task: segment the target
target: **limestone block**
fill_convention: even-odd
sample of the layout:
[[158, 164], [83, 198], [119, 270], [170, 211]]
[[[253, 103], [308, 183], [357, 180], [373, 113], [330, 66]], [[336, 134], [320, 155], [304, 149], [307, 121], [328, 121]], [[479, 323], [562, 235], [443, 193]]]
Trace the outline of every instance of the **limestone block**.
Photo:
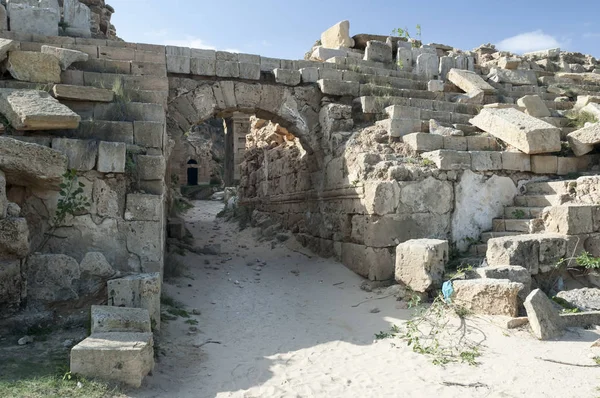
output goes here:
[[600, 103], [600, 96], [586, 95], [578, 95], [577, 97], [577, 101], [574, 107], [572, 108], [576, 111], [579, 111], [590, 103]]
[[90, 252], [86, 253], [79, 266], [81, 273], [84, 278], [89, 278], [91, 277], [100, 278], [104, 284], [106, 280], [115, 275], [116, 272], [108, 262], [103, 254], [99, 252]]
[[91, 170], [95, 167], [98, 150], [98, 142], [91, 140], [82, 140], [63, 138], [54, 138], [52, 141], [52, 148], [66, 155], [68, 160], [68, 168], [80, 171], [87, 171]]
[[162, 209], [163, 197], [159, 195], [139, 194], [128, 194], [127, 196], [126, 209], [124, 217], [126, 221], [159, 221], [163, 218]]
[[453, 101], [457, 103], [476, 104], [483, 104], [485, 96], [485, 93], [481, 90], [474, 90], [464, 94], [460, 94], [454, 97]]
[[360, 275], [371, 280], [389, 280], [393, 278], [394, 272], [394, 257], [389, 248], [374, 248], [352, 243], [342, 242], [341, 255], [341, 262], [351, 270]]
[[136, 145], [144, 146], [151, 148], [162, 148], [162, 144], [164, 132], [164, 126], [162, 123], [158, 122], [134, 121], [133, 125], [134, 129], [134, 141]]
[[100, 102], [112, 102], [114, 98], [114, 92], [111, 90], [98, 88], [94, 87], [58, 84], [55, 84], [53, 88], [54, 97], [58, 99], [79, 101]]
[[186, 74], [190, 74], [191, 66], [191, 57], [185, 56], [167, 55], [166, 60], [167, 58], [167, 72], [172, 73]]
[[485, 108], [476, 116], [470, 120], [472, 124], [522, 151], [527, 154], [534, 154], [560, 151], [561, 147], [560, 140], [560, 129], [550, 124], [523, 113], [515, 109], [509, 108], [501, 109]]
[[320, 89], [323, 94], [332, 95], [343, 96], [347, 95], [349, 96], [358, 97], [359, 94], [360, 84], [359, 82], [351, 82], [332, 80], [321, 79], [317, 82]]
[[551, 49], [541, 50], [537, 51], [524, 53], [523, 56], [529, 58], [555, 58], [559, 56], [562, 49], [558, 48], [553, 48]]
[[96, 378], [110, 382], [121, 383], [134, 388], [139, 388], [144, 377], [153, 370], [154, 366], [153, 337], [152, 333], [128, 333], [114, 332], [112, 333], [99, 333], [93, 334], [72, 348], [70, 358], [70, 369], [72, 373], [91, 378]]
[[438, 150], [443, 148], [443, 137], [438, 135], [423, 133], [414, 133], [403, 136], [403, 142], [410, 146], [414, 150], [418, 152], [426, 152]]
[[413, 290], [417, 292], [426, 292], [432, 288], [441, 286], [445, 266], [448, 260], [448, 255], [449, 249], [448, 242], [444, 240], [428, 239], [413, 239], [400, 244], [396, 247], [395, 278], [397, 282], [406, 284]]
[[74, 129], [79, 126], [80, 116], [64, 105], [59, 102], [44, 91], [26, 90], [0, 89], [0, 113], [4, 115], [15, 129], [20, 130], [42, 130], [65, 129]]
[[385, 108], [386, 113], [390, 119], [421, 119], [421, 109], [419, 108], [406, 106], [396, 105], [392, 105]]
[[488, 75], [488, 79], [497, 83], [508, 83], [516, 86], [525, 85], [532, 85], [537, 86], [537, 78], [535, 72], [530, 70], [513, 70], [492, 68]]
[[63, 8], [64, 14], [64, 20], [68, 25], [69, 28], [73, 28], [82, 32], [82, 37], [91, 37], [90, 24], [91, 12], [89, 7], [77, 0], [64, 0], [64, 4]]
[[526, 109], [525, 112], [530, 115], [537, 118], [548, 117], [552, 116], [549, 110], [542, 99], [537, 95], [527, 95], [522, 97], [517, 101], [517, 105]]
[[453, 170], [470, 169], [471, 165], [471, 157], [468, 152], [464, 152], [449, 150], [438, 150], [436, 151], [428, 152], [421, 154], [422, 157], [433, 161], [438, 169], [443, 170]]
[[428, 91], [433, 92], [443, 92], [444, 90], [444, 82], [441, 80], [430, 80], [428, 83]]
[[595, 123], [567, 134], [567, 138], [572, 150], [576, 156], [582, 156], [592, 151], [594, 148], [593, 146], [600, 143], [600, 123]]
[[600, 120], [600, 103], [597, 103], [591, 102], [581, 109], [581, 112], [586, 112], [591, 114], [595, 116], [597, 118], [596, 119]]
[[196, 58], [191, 58], [190, 63], [190, 73], [193, 74], [203, 76], [216, 76], [216, 59]]
[[531, 171], [531, 164], [530, 155], [525, 154], [520, 152], [502, 152], [502, 166], [504, 170], [523, 171]]
[[554, 264], [566, 255], [566, 237], [562, 235], [548, 233], [548, 234], [519, 235], [497, 238], [493, 238], [488, 241], [488, 246], [486, 256], [487, 261], [490, 266], [496, 266], [510, 264], [518, 264], [526, 268], [533, 275], [538, 274], [540, 270], [540, 265], [549, 264]]
[[29, 232], [26, 219], [24, 218], [7, 218], [3, 219], [0, 219], [0, 260], [23, 258], [27, 256], [29, 252]]
[[558, 297], [564, 300], [581, 311], [600, 311], [600, 289], [596, 288], [581, 288], [579, 289], [574, 289], [566, 291], [562, 291], [557, 294]]
[[449, 71], [455, 67], [455, 60], [453, 57], [447, 56], [443, 56], [440, 58], [439, 69], [439, 78], [444, 81], [446, 81]]
[[239, 78], [240, 72], [239, 63], [234, 61], [221, 61], [217, 60], [215, 68], [216, 72], [216, 76], [220, 77], [233, 78]]
[[558, 158], [555, 156], [545, 156], [535, 155], [530, 157], [531, 161], [531, 172], [538, 174], [556, 174], [558, 170]]
[[587, 171], [588, 167], [588, 163], [586, 157], [557, 157], [557, 175], [567, 175], [572, 173], [576, 173], [580, 171]]
[[214, 98], [219, 109], [224, 109], [237, 108], [237, 104], [235, 94], [234, 86], [234, 82], [228, 81], [223, 81], [213, 85]]
[[471, 158], [471, 169], [475, 171], [502, 170], [502, 157], [501, 152], [485, 151], [469, 151]]
[[368, 42], [365, 51], [364, 60], [369, 61], [385, 63], [392, 63], [392, 47], [383, 42], [373, 40]]
[[2, 316], [11, 315], [19, 311], [21, 305], [22, 295], [25, 299], [25, 293], [24, 288], [25, 282], [21, 275], [21, 260], [0, 260], [0, 300], [3, 304], [0, 313]]
[[546, 340], [560, 337], [563, 333], [562, 322], [558, 313], [551, 301], [548, 298], [540, 289], [536, 289], [527, 296], [524, 304], [532, 331], [535, 337], [541, 340]]
[[572, 235], [585, 234], [595, 232], [593, 214], [597, 213], [598, 206], [569, 204], [565, 205], [546, 207], [543, 212], [541, 217], [544, 222], [545, 231], [549, 233], [556, 233], [566, 235]]
[[260, 64], [256, 63], [245, 63], [241, 62], [239, 65], [240, 73], [239, 71], [239, 76], [241, 79], [256, 80], [260, 80], [261, 74]]
[[368, 214], [374, 214], [381, 215], [394, 213], [396, 209], [400, 192], [399, 184], [395, 181], [368, 181], [363, 185], [364, 193], [364, 197], [363, 202], [365, 209]]
[[474, 269], [480, 277], [486, 279], [486, 278], [493, 279], [505, 279], [514, 282], [523, 284], [523, 289], [519, 291], [519, 298], [524, 301], [531, 291], [531, 284], [532, 280], [531, 275], [528, 270], [521, 266], [505, 265], [507, 266], [482, 267]]
[[4, 172], [3, 173], [0, 169], [0, 219], [2, 219], [6, 217], [9, 204], [7, 196], [6, 185], [6, 180]]
[[261, 56], [260, 63], [260, 70], [263, 71], [272, 71], [277, 68], [281, 68], [281, 59], [274, 58], [264, 57]]
[[69, 66], [75, 62], [86, 62], [90, 56], [88, 54], [80, 51], [44, 45], [41, 48], [41, 53], [51, 55], [58, 58], [60, 67], [63, 70], [67, 70]]
[[58, 36], [60, 17], [60, 10], [58, 3], [52, 4], [48, 3], [38, 3], [39, 6], [33, 6], [33, 4], [19, 3], [14, 1], [10, 1], [7, 6], [7, 11], [11, 22], [10, 27], [12, 32], [18, 32], [48, 36]]
[[411, 119], [407, 118], [405, 119], [389, 119], [378, 121], [375, 123], [387, 131], [390, 137], [402, 137], [408, 134], [421, 131], [421, 119]]
[[443, 126], [438, 122], [434, 119], [430, 119], [429, 124], [429, 132], [432, 134], [444, 136], [464, 136], [464, 132], [460, 130], [453, 128]]
[[518, 69], [518, 68], [521, 63], [520, 59], [516, 58], [508, 57], [502, 57], [498, 59], [498, 64], [499, 68], [506, 69], [514, 70]]
[[447, 79], [466, 93], [480, 90], [485, 92], [483, 93], [492, 93], [496, 91], [494, 87], [493, 87], [482, 79], [478, 74], [466, 70], [453, 68], [448, 72]]
[[443, 147], [442, 149], [458, 151], [467, 151], [468, 147], [467, 146], [467, 137], [455, 136], [443, 136]]
[[354, 46], [354, 40], [350, 37], [349, 32], [350, 24], [348, 20], [345, 20], [340, 22], [329, 28], [321, 34], [321, 43], [323, 47], [336, 49], [334, 48], [345, 47], [350, 48]]
[[165, 175], [166, 165], [165, 160], [163, 156], [143, 155], [138, 155], [136, 160], [138, 173], [139, 178], [143, 180], [162, 180]]
[[473, 279], [469, 280], [459, 280], [453, 281], [454, 294], [452, 296], [452, 302], [457, 305], [461, 306], [477, 314], [490, 315], [501, 315], [515, 317], [518, 315], [518, 293], [523, 288], [523, 284], [512, 282], [506, 279]]
[[[0, 38], [0, 61], [4, 61], [7, 58], [8, 52], [19, 48], [19, 43], [15, 41], [8, 39]], [[1, 28], [0, 31], [2, 30]]]
[[61, 79], [60, 75], [61, 71], [59, 60], [56, 56], [42, 53], [25, 51], [11, 51], [9, 54], [7, 68], [13, 78], [18, 80], [36, 83], [60, 83]]
[[139, 274], [117, 279], [107, 281], [108, 295], [108, 303], [113, 306], [120, 307], [129, 307], [146, 309], [149, 313], [153, 330], [160, 330], [160, 306], [161, 284], [161, 278], [159, 273], [151, 274]]
[[8, 29], [8, 24], [7, 11], [4, 5], [3, 4], [1, 8], [0, 6], [0, 31], [7, 31]]
[[[429, 177], [421, 181], [415, 182], [405, 182], [401, 183], [401, 190], [398, 204], [397, 213], [413, 214], [414, 213], [430, 213], [438, 215], [449, 214], [453, 208], [453, 190], [452, 183], [445, 181], [441, 181], [433, 177]], [[444, 236], [444, 232], [434, 234], [430, 229], [430, 233], [423, 236], [413, 236], [418, 238], [425, 237], [431, 237]], [[438, 223], [442, 227], [445, 222], [440, 220]], [[442, 232], [446, 228], [440, 228]], [[439, 198], [444, 198], [444, 200], [439, 200]]]
[[303, 84], [304, 83], [316, 83], [319, 79], [319, 69], [315, 67], [306, 67], [308, 68], [304, 68], [300, 69]]
[[134, 308], [110, 306], [91, 305], [91, 333], [127, 332], [132, 333], [151, 333], [151, 327], [150, 318], [148, 310], [140, 308]]
[[12, 185], [27, 186], [44, 190], [58, 190], [63, 176], [67, 169], [67, 157], [59, 152], [44, 146], [25, 142], [6, 137], [0, 136], [0, 168], [5, 174], [7, 182]]
[[28, 301], [34, 303], [43, 304], [47, 304], [75, 299], [79, 297], [77, 290], [80, 277], [80, 270], [78, 262], [72, 257], [62, 254], [41, 254], [37, 253], [29, 256], [27, 277], [28, 285]]
[[496, 151], [501, 150], [496, 140], [492, 137], [482, 136], [467, 136], [466, 138], [467, 142], [467, 146], [469, 151]]
[[399, 69], [410, 71], [412, 70], [413, 58], [413, 52], [409, 49], [401, 47], [399, 47], [397, 51], [397, 61]]
[[128, 221], [125, 226], [128, 251], [136, 255], [144, 262], [156, 262], [162, 260], [162, 250], [164, 245], [163, 236], [162, 221]]
[[278, 83], [291, 86], [295, 86], [300, 84], [301, 78], [301, 74], [299, 71], [282, 69], [277, 68], [273, 70], [275, 77], [275, 81]]
[[416, 62], [416, 73], [420, 75], [424, 76], [429, 79], [435, 78], [439, 73], [439, 59], [438, 55], [425, 53], [418, 56]]
[[125, 171], [126, 155], [126, 144], [118, 142], [110, 142], [100, 141], [98, 147], [98, 153], [97, 170], [104, 173], [122, 173]]

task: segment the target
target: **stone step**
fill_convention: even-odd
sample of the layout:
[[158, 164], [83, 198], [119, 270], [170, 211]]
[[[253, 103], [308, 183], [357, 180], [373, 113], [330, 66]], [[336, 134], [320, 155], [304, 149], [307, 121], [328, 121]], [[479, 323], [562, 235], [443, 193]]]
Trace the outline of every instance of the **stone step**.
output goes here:
[[369, 84], [382, 87], [387, 87], [401, 89], [407, 89], [427, 91], [427, 83], [423, 81], [419, 81], [400, 77], [384, 76], [380, 76], [360, 73], [349, 70], [337, 70], [342, 73], [342, 80], [349, 81], [358, 82], [362, 84]]
[[151, 326], [149, 313], [147, 309], [125, 307], [107, 306], [91, 305], [91, 333], [123, 332], [142, 333], [151, 333]]
[[576, 180], [561, 180], [557, 181], [531, 182], [524, 185], [526, 190], [527, 194], [541, 194], [545, 195], [562, 194], [568, 194], [570, 189], [570, 185], [576, 184]]
[[[362, 113], [369, 114], [385, 114], [385, 108], [392, 105], [399, 105], [409, 107], [418, 108], [423, 112], [429, 111], [450, 112], [458, 116], [452, 118], [457, 120], [453, 123], [470, 124], [468, 120], [479, 112], [479, 107], [471, 104], [458, 104], [444, 100], [443, 93], [438, 93], [410, 90], [406, 90], [401, 93], [409, 96], [362, 96], [356, 99], [357, 106], [360, 106]], [[427, 98], [420, 98], [409, 95], [414, 92]]]
[[487, 232], [483, 232], [481, 235], [481, 241], [485, 243], [489, 241], [490, 239], [495, 238], [499, 238], [503, 237], [519, 235], [523, 233], [519, 232], [510, 231], [506, 232], [494, 232], [491, 231]]
[[70, 372], [89, 378], [96, 378], [111, 382], [122, 383], [130, 387], [139, 388], [144, 377], [154, 369], [153, 333], [112, 332], [112, 333], [94, 333], [71, 349], [70, 360]]
[[76, 62], [71, 65], [71, 69], [87, 72], [89, 72], [135, 75], [140, 76], [150, 76], [167, 77], [167, 72], [166, 65], [162, 63], [131, 61], [125, 61], [105, 59], [98, 59], [92, 58], [84, 62]]
[[493, 232], [512, 232], [531, 233], [531, 219], [503, 219], [497, 218], [493, 220]]
[[516, 196], [514, 202], [515, 206], [534, 207], [542, 207], [558, 205], [560, 204], [560, 195], [520, 195]]
[[165, 121], [165, 112], [163, 106], [159, 104], [133, 102], [93, 103], [89, 102], [67, 101], [60, 101], [76, 113], [80, 115], [83, 120], [109, 121], [118, 122], [150, 121], [164, 123]]
[[66, 84], [85, 86], [90, 86], [107, 89], [139, 90], [162, 91], [168, 92], [169, 88], [168, 79], [158, 76], [131, 75], [127, 74], [109, 73], [87, 72], [76, 70], [68, 70], [61, 73], [61, 83]]
[[428, 80], [414, 73], [400, 70], [396, 68], [384, 67], [383, 64], [370, 61], [354, 60], [350, 60], [347, 64], [346, 60], [349, 58], [334, 57], [326, 61], [326, 64], [334, 64], [336, 69], [353, 71], [365, 75], [366, 75], [403, 78], [417, 81], [421, 81], [427, 83]]
[[508, 206], [504, 208], [504, 219], [530, 219], [539, 217], [544, 208], [545, 207], [524, 207]]

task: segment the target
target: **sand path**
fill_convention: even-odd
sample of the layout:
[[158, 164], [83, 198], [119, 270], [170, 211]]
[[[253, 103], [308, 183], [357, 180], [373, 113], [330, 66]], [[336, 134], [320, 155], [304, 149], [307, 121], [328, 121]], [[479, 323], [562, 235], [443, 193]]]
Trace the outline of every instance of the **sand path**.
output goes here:
[[[181, 318], [164, 324], [160, 349], [165, 352], [152, 375], [145, 380], [143, 388], [130, 396], [137, 397], [192, 397], [196, 398], [229, 397], [462, 397], [600, 397], [600, 369], [568, 366], [541, 361], [536, 356], [581, 364], [593, 364], [590, 344], [599, 337], [596, 331], [569, 332], [560, 342], [538, 342], [525, 331], [507, 331], [482, 318], [474, 321], [487, 336], [480, 366], [453, 364], [442, 367], [431, 364], [429, 359], [413, 352], [398, 340], [374, 340], [374, 334], [410, 317], [412, 311], [398, 309], [398, 302], [392, 297], [371, 301], [354, 308], [356, 303], [383, 296], [359, 290], [362, 279], [335, 261], [298, 253], [281, 244], [272, 249], [270, 242], [258, 243], [251, 229], [239, 232], [237, 226], [214, 218], [223, 205], [213, 202], [195, 202], [196, 207], [186, 214], [188, 229], [194, 233], [197, 246], [212, 242], [221, 244], [224, 254], [217, 256], [200, 256], [189, 253], [181, 259], [189, 266], [189, 278], [181, 278], [163, 285], [166, 292], [189, 307], [200, 310], [198, 332], [189, 332], [190, 325]], [[479, 383], [479, 387], [446, 386], [444, 382], [472, 385]], [[220, 343], [202, 344], [212, 340]]]

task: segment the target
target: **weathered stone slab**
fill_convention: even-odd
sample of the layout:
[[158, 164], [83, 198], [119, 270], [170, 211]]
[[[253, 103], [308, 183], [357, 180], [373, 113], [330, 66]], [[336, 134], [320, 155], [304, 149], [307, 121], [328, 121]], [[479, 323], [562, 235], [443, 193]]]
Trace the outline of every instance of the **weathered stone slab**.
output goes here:
[[396, 281], [403, 283], [415, 291], [420, 292], [425, 292], [432, 288], [441, 286], [443, 273], [448, 259], [449, 246], [447, 241], [434, 239], [413, 239], [400, 244], [396, 248], [395, 277]]
[[560, 292], [556, 295], [581, 311], [600, 311], [600, 289], [596, 288], [581, 288], [579, 289], [575, 289]]
[[387, 63], [392, 63], [392, 48], [384, 42], [376, 41], [368, 41], [365, 51], [364, 60], [369, 61]]
[[568, 141], [573, 151], [576, 156], [582, 156], [592, 151], [595, 145], [600, 143], [600, 123], [595, 123], [593, 124], [570, 133], [567, 136]]
[[11, 51], [9, 54], [7, 68], [13, 78], [18, 80], [36, 83], [60, 83], [61, 79], [60, 75], [61, 71], [59, 60], [56, 56], [42, 53], [25, 51]]
[[561, 147], [560, 140], [560, 129], [548, 123], [525, 114], [515, 109], [509, 108], [502, 109], [484, 108], [479, 114], [470, 120], [472, 124], [515, 147], [525, 153], [530, 154], [547, 153], [560, 151]]
[[0, 89], [0, 111], [8, 120], [14, 129], [21, 130], [43, 130], [66, 129], [74, 129], [78, 127], [81, 117], [64, 105], [59, 102], [44, 91], [26, 90]]
[[108, 305], [129, 307], [146, 309], [149, 313], [153, 330], [160, 330], [160, 306], [161, 284], [161, 277], [159, 273], [143, 274], [134, 275], [123, 278], [111, 280], [107, 282], [108, 292]]
[[15, 41], [7, 39], [1, 38], [0, 39], [0, 61], [4, 61], [7, 57], [9, 51], [11, 51], [19, 47], [19, 43]]
[[282, 84], [291, 86], [295, 86], [300, 84], [302, 74], [299, 71], [282, 69], [277, 68], [273, 70], [275, 77], [276, 82]]
[[432, 79], [439, 75], [439, 57], [434, 54], [424, 53], [419, 55], [416, 59], [416, 68], [415, 70], [417, 74], [424, 76], [428, 79]]
[[357, 244], [343, 242], [341, 250], [341, 262], [346, 266], [358, 274], [371, 280], [390, 280], [394, 275], [394, 260], [393, 255], [388, 248], [375, 248]]
[[324, 47], [328, 48], [332, 48], [347, 47], [349, 48], [354, 46], [354, 40], [350, 37], [349, 32], [350, 24], [348, 20], [344, 20], [336, 24], [325, 31], [321, 35], [321, 43]]
[[80, 278], [80, 270], [78, 262], [72, 257], [62, 254], [43, 254], [35, 253], [28, 257], [28, 302], [40, 305], [46, 305], [57, 302], [71, 300], [79, 298], [77, 284]]
[[470, 151], [471, 159], [471, 170], [475, 171], [502, 170], [502, 157], [501, 152], [487, 151]]
[[52, 141], [52, 149], [56, 150], [66, 155], [68, 159], [68, 168], [80, 171], [87, 171], [91, 170], [95, 167], [98, 150], [98, 145], [97, 141], [89, 140], [83, 140], [63, 138], [54, 138]]
[[537, 86], [537, 79], [536, 75], [534, 71], [526, 70], [516, 70], [500, 69], [492, 68], [488, 75], [488, 79], [493, 81], [497, 83], [508, 83], [512, 84], [516, 86], [523, 85], [533, 85]]
[[531, 164], [530, 155], [525, 154], [520, 152], [502, 152], [502, 167], [504, 170], [523, 171], [531, 171]]
[[512, 265], [505, 265], [507, 266], [481, 267], [476, 269], [477, 274], [484, 279], [488, 278], [491, 279], [504, 279], [523, 284], [523, 288], [519, 293], [519, 297], [521, 300], [525, 300], [531, 289], [531, 284], [532, 280], [530, 272], [524, 267]]
[[40, 48], [42, 53], [54, 56], [59, 59], [59, 64], [62, 70], [67, 70], [69, 66], [75, 62], [84, 62], [88, 60], [89, 56], [88, 54], [80, 51], [44, 45]]
[[112, 102], [114, 98], [114, 93], [112, 90], [97, 88], [89, 86], [81, 86], [57, 84], [53, 88], [54, 97], [59, 99], [79, 101], [102, 102]]
[[572, 235], [585, 234], [595, 232], [593, 215], [598, 213], [600, 207], [592, 205], [580, 205], [570, 204], [566, 205], [546, 207], [542, 213], [541, 217], [544, 222], [545, 231], [549, 233], [557, 233], [565, 235]]
[[518, 293], [523, 288], [523, 284], [512, 282], [506, 279], [473, 279], [469, 280], [459, 280], [453, 281], [454, 294], [452, 296], [452, 300], [454, 304], [461, 306], [477, 314], [490, 315], [502, 315], [514, 317], [518, 315]]
[[154, 366], [153, 337], [152, 333], [130, 333], [115, 332], [111, 333], [99, 333], [93, 334], [78, 344], [71, 350], [70, 361], [70, 369], [72, 373], [91, 378], [96, 378], [112, 382], [122, 383], [130, 387], [139, 388], [144, 377], [153, 370]]
[[453, 170], [470, 169], [471, 165], [471, 155], [467, 152], [448, 150], [436, 150], [438, 151], [427, 152], [420, 155], [424, 158], [433, 161], [438, 169], [443, 170]]
[[480, 90], [486, 93], [492, 93], [496, 91], [490, 84], [486, 82], [476, 73], [465, 70], [453, 68], [447, 73], [447, 79], [462, 90], [467, 93]]
[[53, 4], [45, 3], [39, 3], [35, 6], [21, 2], [10, 1], [8, 5], [7, 9], [10, 20], [10, 27], [11, 31], [42, 35], [43, 36], [58, 36], [58, 32], [60, 19], [60, 9], [57, 3]]
[[547, 107], [542, 99], [537, 95], [527, 95], [522, 97], [517, 101], [517, 105], [526, 109], [525, 111], [527, 114], [537, 118], [546, 117], [550, 117], [551, 113]]
[[30, 186], [33, 188], [40, 188], [44, 190], [58, 190], [63, 176], [67, 169], [67, 157], [59, 152], [44, 146], [25, 142], [6, 137], [0, 136], [0, 168], [5, 174], [7, 182], [12, 185], [25, 186]]
[[534, 155], [530, 157], [531, 165], [531, 172], [538, 174], [556, 174], [558, 170], [558, 156], [552, 156]]
[[0, 219], [0, 259], [18, 259], [26, 257], [29, 252], [29, 239], [28, 241], [29, 232], [26, 219], [22, 218], [6, 218], [4, 219]]
[[138, 175], [140, 179], [145, 180], [162, 180], [165, 174], [166, 166], [165, 160], [163, 156], [145, 155], [138, 155], [136, 161], [138, 168]]
[[110, 306], [91, 305], [91, 333], [125, 332], [136, 333], [150, 333], [151, 329], [150, 318], [148, 310], [140, 308], [134, 308]]
[[403, 142], [410, 146], [414, 150], [418, 152], [428, 152], [438, 150], [443, 148], [443, 137], [439, 135], [424, 133], [411, 133], [403, 136]]
[[160, 195], [138, 194], [128, 194], [127, 196], [126, 209], [124, 217], [128, 221], [160, 221], [162, 218], [162, 207], [163, 197]]
[[90, 24], [91, 16], [91, 10], [87, 5], [77, 0], [64, 0], [63, 8], [64, 20], [67, 23], [69, 31], [73, 30], [77, 32], [77, 37], [91, 37], [91, 28]]
[[501, 57], [498, 61], [498, 66], [503, 69], [508, 69], [513, 70], [518, 69], [519, 66], [521, 62], [519, 58], [518, 58]]
[[544, 293], [540, 289], [536, 289], [529, 294], [524, 303], [531, 328], [535, 337], [541, 340], [547, 340], [559, 337], [563, 334], [562, 323], [558, 312], [554, 307], [552, 303]]
[[346, 95], [356, 97], [359, 95], [360, 83], [358, 82], [351, 82], [332, 80], [322, 79], [317, 82], [319, 87], [323, 94], [342, 96]]
[[591, 114], [594, 116], [600, 121], [600, 103], [597, 103], [591, 102], [581, 109], [581, 112], [586, 112]]
[[112, 142], [100, 141], [98, 148], [98, 153], [97, 170], [104, 173], [122, 173], [125, 171], [126, 155], [126, 144], [119, 142]]

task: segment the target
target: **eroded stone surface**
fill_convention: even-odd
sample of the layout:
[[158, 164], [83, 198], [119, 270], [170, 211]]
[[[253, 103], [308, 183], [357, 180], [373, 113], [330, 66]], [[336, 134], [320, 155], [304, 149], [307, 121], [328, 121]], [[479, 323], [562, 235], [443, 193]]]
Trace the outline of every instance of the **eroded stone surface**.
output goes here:
[[448, 253], [449, 249], [448, 242], [443, 240], [429, 239], [413, 239], [400, 244], [396, 248], [396, 253], [395, 276], [396, 280], [406, 285], [416, 292], [425, 292], [432, 288], [441, 284], [445, 266], [448, 260]]
[[56, 56], [42, 53], [25, 51], [11, 51], [9, 54], [7, 68], [13, 78], [23, 81], [38, 83], [60, 83], [61, 79], [60, 77], [61, 71], [59, 60]]
[[527, 296], [524, 304], [533, 334], [540, 340], [547, 340], [559, 337], [563, 334], [562, 323], [557, 310], [547, 296], [539, 289], [536, 289]]
[[502, 315], [514, 317], [518, 315], [518, 293], [523, 288], [522, 284], [503, 279], [474, 279], [470, 280], [458, 280], [453, 282], [454, 293], [452, 296], [453, 303], [472, 311], [477, 314], [492, 315]]

